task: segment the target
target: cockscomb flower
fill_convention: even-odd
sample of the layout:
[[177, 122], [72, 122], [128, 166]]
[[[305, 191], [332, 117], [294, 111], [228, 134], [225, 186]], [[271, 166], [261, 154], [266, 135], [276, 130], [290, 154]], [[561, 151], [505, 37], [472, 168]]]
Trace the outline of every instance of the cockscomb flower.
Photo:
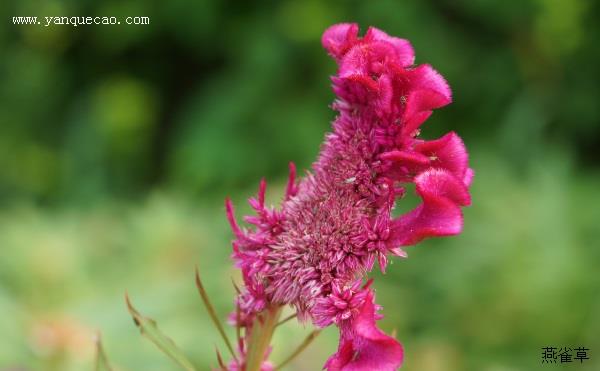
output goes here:
[[[363, 37], [358, 36], [358, 25], [345, 23], [332, 26], [323, 35], [321, 43], [338, 64], [338, 72], [332, 79], [336, 99], [332, 107], [338, 112], [331, 133], [327, 134], [318, 159], [304, 178], [297, 182], [295, 165], [290, 164], [290, 175], [285, 197], [279, 210], [265, 206], [266, 182], [261, 181], [257, 197], [249, 200], [257, 215], [243, 218], [252, 228], [238, 226], [231, 201], [226, 202], [227, 215], [235, 235], [232, 257], [242, 273], [244, 285], [236, 301], [236, 314], [230, 317], [237, 326], [244, 328], [248, 350], [239, 355], [256, 354], [245, 370], [252, 371], [262, 363], [273, 330], [268, 323], [278, 316], [282, 307], [288, 305], [295, 309], [300, 321], [310, 321], [319, 328], [335, 324], [340, 328], [340, 347], [324, 366], [329, 370], [395, 370], [401, 365], [403, 354], [402, 345], [376, 327], [377, 309], [370, 284], [360, 287], [376, 263], [384, 272], [391, 256], [407, 257], [403, 247], [415, 244], [427, 237], [455, 235], [462, 230], [463, 219], [461, 208], [470, 204], [469, 186], [474, 173], [468, 166], [467, 152], [461, 138], [452, 132], [438, 139], [427, 141], [419, 137], [419, 127], [436, 109], [451, 103], [451, 91], [445, 80], [429, 65], [414, 66], [414, 50], [407, 40], [390, 36], [375, 28], [369, 28]], [[411, 211], [394, 219], [391, 214], [395, 204], [404, 197], [408, 183], [413, 183], [422, 203]]]

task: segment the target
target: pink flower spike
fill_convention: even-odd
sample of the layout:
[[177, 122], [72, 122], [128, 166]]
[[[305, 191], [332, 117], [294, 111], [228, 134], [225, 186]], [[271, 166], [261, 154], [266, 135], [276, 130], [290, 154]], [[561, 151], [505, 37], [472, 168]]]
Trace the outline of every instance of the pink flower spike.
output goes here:
[[390, 249], [390, 251], [393, 255], [398, 256], [402, 258], [407, 258], [408, 256], [407, 252], [402, 249], [403, 248], [397, 247], [396, 248]]
[[360, 310], [356, 316], [348, 320], [340, 326], [340, 345], [337, 353], [330, 357], [324, 367], [329, 371], [396, 371], [402, 363], [403, 357], [403, 348], [397, 340], [387, 335], [376, 327], [376, 320], [380, 318], [377, 313], [372, 291], [368, 290], [368, 294]]
[[266, 180], [263, 178], [262, 177], [259, 187], [258, 198], [259, 204], [263, 209], [265, 204], [266, 185], [267, 187]]
[[289, 200], [292, 197], [296, 195], [298, 191], [298, 187], [296, 183], [296, 174], [297, 170], [295, 165], [292, 161], [289, 164], [289, 175], [285, 196], [285, 200]]
[[369, 280], [363, 288], [360, 288], [361, 280], [357, 280], [349, 287], [341, 287], [339, 282], [332, 283], [332, 291], [328, 296], [317, 299], [316, 304], [311, 313], [314, 319], [314, 324], [322, 328], [326, 327], [334, 323], [340, 325], [346, 320], [357, 315], [368, 296], [368, 288], [371, 284], [373, 280]]
[[230, 199], [226, 197], [225, 207], [226, 205], [226, 215], [229, 222], [234, 233], [238, 238], [242, 238], [244, 235], [237, 222], [235, 218], [233, 205]]

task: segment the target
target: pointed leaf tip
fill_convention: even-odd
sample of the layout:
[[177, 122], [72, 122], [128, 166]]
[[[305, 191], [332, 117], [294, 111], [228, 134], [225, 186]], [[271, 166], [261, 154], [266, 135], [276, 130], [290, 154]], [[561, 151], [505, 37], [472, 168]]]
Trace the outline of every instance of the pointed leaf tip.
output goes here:
[[227, 367], [225, 365], [221, 355], [217, 347], [215, 345], [215, 348], [217, 359], [220, 369], [220, 370], [225, 371], [227, 371]]
[[141, 334], [147, 338], [153, 343], [165, 354], [178, 364], [181, 368], [187, 371], [195, 371], [197, 370], [189, 360], [185, 356], [181, 350], [177, 347], [173, 340], [162, 333], [159, 329], [156, 322], [152, 319], [144, 316], [134, 308], [129, 297], [128, 293], [125, 294], [125, 299], [128, 310], [132, 317]]
[[202, 283], [199, 273], [198, 267], [196, 265], [195, 274], [195, 280], [197, 288], [202, 300], [205, 307], [212, 321], [225, 343], [233, 358], [237, 360], [234, 350], [217, 315], [215, 310]]
[[104, 350], [102, 343], [101, 334], [98, 332], [96, 335], [94, 340], [96, 349], [96, 356], [95, 371], [113, 371], [113, 369]]
[[232, 284], [237, 294], [240, 295], [241, 293], [241, 291], [239, 287], [233, 279], [234, 278], [231, 278]]

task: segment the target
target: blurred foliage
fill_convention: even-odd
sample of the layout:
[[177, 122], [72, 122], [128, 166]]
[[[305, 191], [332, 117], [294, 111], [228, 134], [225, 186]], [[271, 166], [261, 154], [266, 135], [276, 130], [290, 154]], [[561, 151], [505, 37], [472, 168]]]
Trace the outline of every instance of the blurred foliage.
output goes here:
[[[406, 349], [406, 370], [531, 370], [541, 368], [541, 346], [587, 346], [592, 358], [577, 369], [600, 369], [600, 320], [600, 279], [597, 274], [600, 209], [600, 92], [599, 3], [585, 0], [489, 0], [269, 1], [265, 2], [221, 1], [11, 0], [0, 3], [0, 206], [0, 370], [21, 367], [34, 370], [92, 370], [95, 332], [100, 329], [111, 363], [126, 370], [170, 370], [174, 366], [140, 336], [126, 311], [123, 295], [126, 288], [139, 309], [151, 316], [200, 366], [215, 366], [214, 346], [220, 339], [204, 312], [193, 283], [193, 265], [198, 262], [206, 287], [223, 318], [232, 308], [231, 276], [238, 277], [228, 260], [230, 236], [221, 204], [227, 194], [241, 205], [263, 175], [273, 183], [271, 199], [277, 203], [289, 160], [308, 169], [334, 114], [328, 106], [333, 99], [328, 78], [336, 67], [320, 47], [320, 34], [330, 24], [346, 20], [374, 26], [412, 40], [419, 63], [430, 63], [446, 77], [453, 89], [454, 104], [436, 112], [422, 130], [426, 139], [454, 129], [466, 140], [476, 172], [473, 207], [466, 210], [465, 233], [459, 237], [429, 241], [409, 251], [410, 260], [396, 261], [385, 278], [375, 284], [386, 317], [381, 325], [389, 332], [395, 328]], [[149, 26], [12, 26], [10, 18], [16, 16], [150, 16]], [[289, 369], [316, 370], [336, 347], [336, 329], [328, 329]], [[275, 359], [282, 360], [309, 329], [289, 324], [276, 336]]]

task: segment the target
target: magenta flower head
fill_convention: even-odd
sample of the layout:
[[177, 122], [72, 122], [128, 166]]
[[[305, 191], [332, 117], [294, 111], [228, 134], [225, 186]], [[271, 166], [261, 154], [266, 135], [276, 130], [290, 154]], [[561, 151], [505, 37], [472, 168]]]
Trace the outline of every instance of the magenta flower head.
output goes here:
[[[324, 365], [329, 370], [395, 370], [401, 365], [404, 352], [399, 342], [376, 327], [376, 321], [380, 319], [371, 282], [363, 283], [376, 262], [384, 272], [391, 256], [407, 257], [403, 247], [416, 244], [424, 238], [454, 235], [462, 230], [463, 220], [461, 208], [470, 204], [469, 186], [474, 173], [468, 166], [467, 152], [461, 139], [453, 131], [438, 139], [427, 141], [419, 137], [419, 128], [435, 109], [451, 103], [451, 91], [445, 80], [429, 65], [414, 65], [414, 50], [407, 40], [390, 36], [375, 28], [369, 28], [363, 37], [359, 37], [357, 24], [336, 24], [324, 32], [321, 43], [340, 67], [332, 80], [336, 99], [332, 107], [339, 113], [333, 124], [333, 131], [327, 135], [318, 159], [303, 179], [297, 183], [295, 167], [290, 163], [290, 176], [285, 197], [279, 210], [265, 206], [266, 182], [261, 182], [257, 198], [249, 199], [256, 215], [243, 218], [253, 228], [242, 228], [236, 223], [231, 202], [226, 201], [227, 213], [234, 232], [233, 258], [242, 272], [244, 285], [237, 299], [237, 311], [231, 318], [236, 325], [246, 330], [237, 365], [245, 365], [246, 370], [258, 369], [269, 352], [268, 343], [259, 348], [257, 338], [270, 336], [269, 320], [278, 316], [283, 306], [293, 306], [300, 321], [310, 321], [320, 328], [335, 324], [340, 330], [339, 350]], [[396, 202], [402, 202], [408, 183], [413, 183], [422, 202], [413, 210], [394, 219], [390, 214]]]

